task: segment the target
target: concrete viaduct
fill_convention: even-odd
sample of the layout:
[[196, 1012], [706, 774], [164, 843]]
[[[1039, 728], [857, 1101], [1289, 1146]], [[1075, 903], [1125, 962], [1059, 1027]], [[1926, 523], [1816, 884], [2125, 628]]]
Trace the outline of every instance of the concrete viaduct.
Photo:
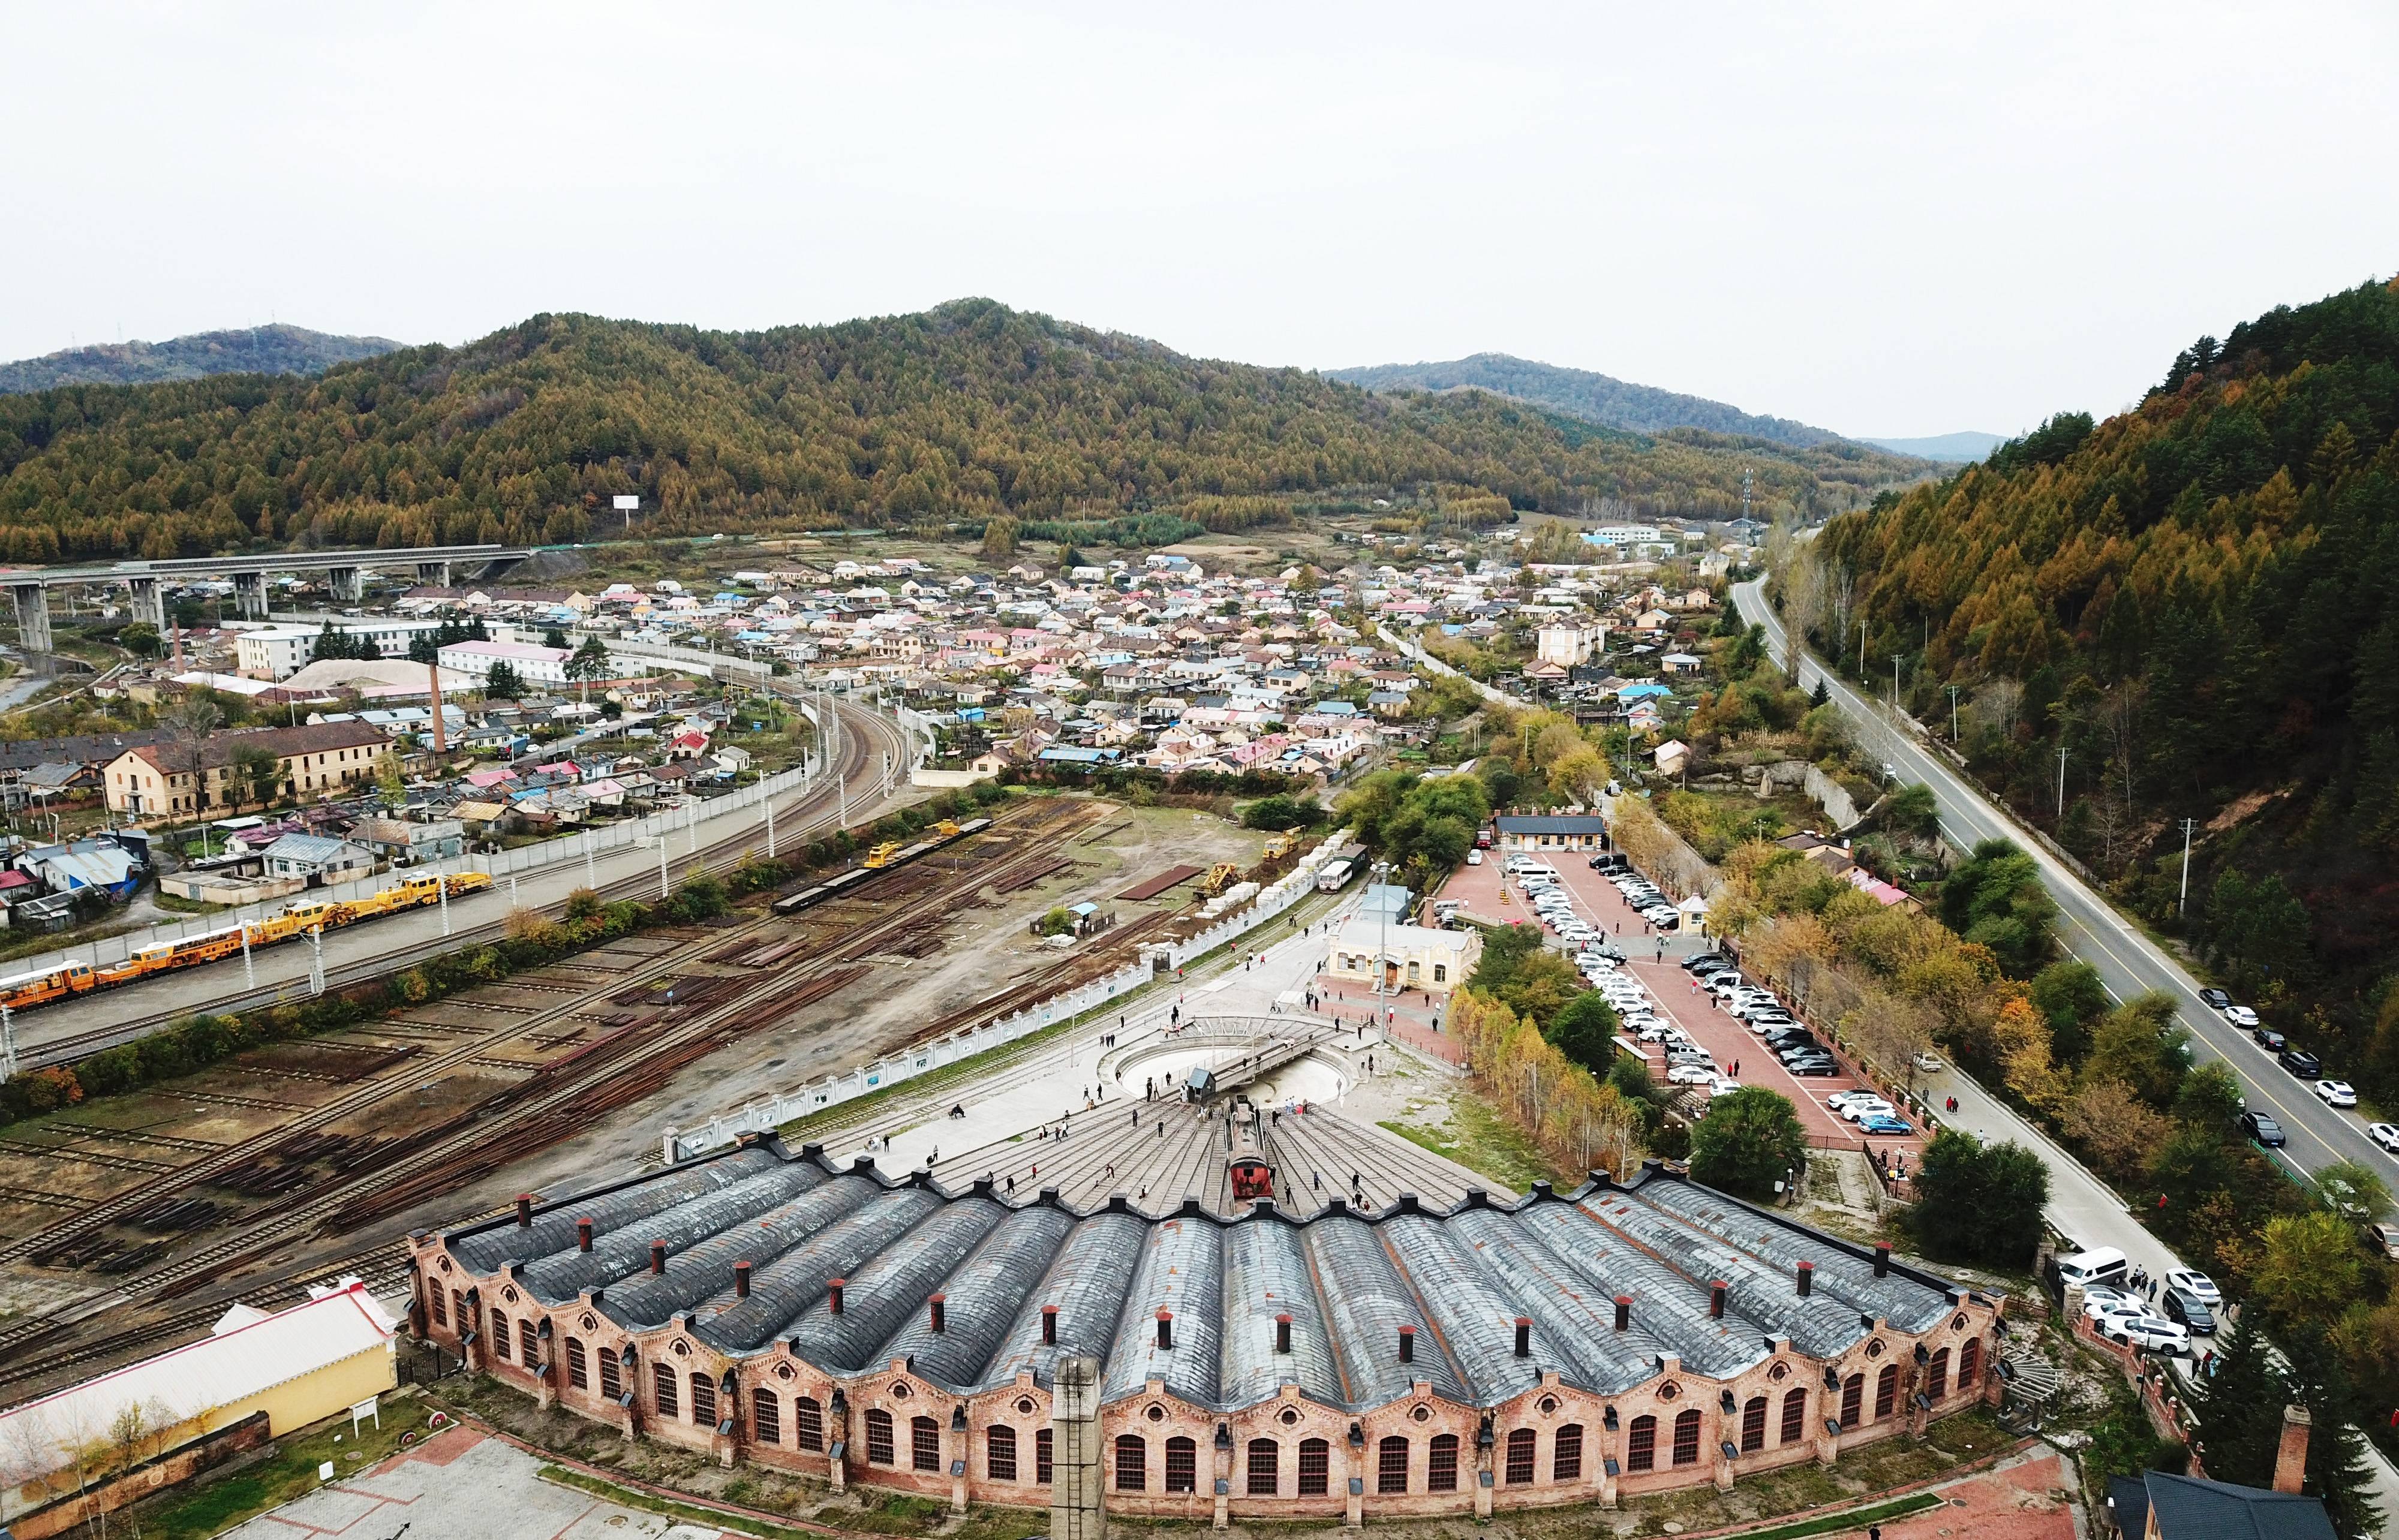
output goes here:
[[414, 566], [418, 583], [449, 585], [454, 566], [477, 566], [488, 579], [530, 556], [530, 548], [476, 545], [412, 548], [310, 551], [5, 570], [0, 574], [13, 600], [21, 649], [29, 654], [48, 655], [54, 648], [47, 595], [50, 588], [127, 586], [136, 617], [166, 630], [165, 590], [181, 581], [230, 578], [235, 585], [238, 612], [242, 617], [264, 619], [268, 615], [266, 577], [273, 573], [322, 572], [330, 574], [336, 600], [356, 602], [362, 595], [362, 572]]

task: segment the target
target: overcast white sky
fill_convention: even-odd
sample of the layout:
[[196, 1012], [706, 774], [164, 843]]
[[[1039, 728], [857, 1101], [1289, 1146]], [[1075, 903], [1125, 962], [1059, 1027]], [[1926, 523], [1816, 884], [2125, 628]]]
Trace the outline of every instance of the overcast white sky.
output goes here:
[[329, 331], [457, 343], [543, 309], [746, 328], [904, 311], [974, 293], [1210, 356], [1315, 368], [1511, 351], [1864, 435], [2019, 430], [2054, 410], [2127, 405], [2193, 336], [2399, 268], [2399, 210], [2387, 159], [2399, 125], [2399, 10], [2387, 4], [1719, 7], [850, 5], [66, 6], [9, 2], [1, 72], [0, 358], [280, 319]]

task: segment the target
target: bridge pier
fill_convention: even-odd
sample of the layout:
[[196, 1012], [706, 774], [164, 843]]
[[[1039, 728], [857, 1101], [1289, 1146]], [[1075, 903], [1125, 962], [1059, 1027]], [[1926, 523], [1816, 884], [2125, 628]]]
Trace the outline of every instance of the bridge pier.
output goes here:
[[129, 580], [131, 609], [136, 619], [148, 622], [164, 634], [167, 621], [163, 591], [158, 578], [136, 576]]
[[236, 589], [237, 612], [242, 619], [266, 619], [270, 614], [264, 572], [236, 572], [231, 574]]
[[452, 565], [448, 561], [420, 561], [416, 563], [416, 580], [420, 586], [435, 586], [446, 588], [453, 585]]
[[362, 601], [363, 595], [360, 568], [356, 566], [338, 566], [328, 569], [332, 593], [336, 601], [355, 603]]
[[38, 583], [11, 585], [10, 589], [15, 604], [20, 648], [28, 654], [49, 655], [54, 649], [46, 587]]

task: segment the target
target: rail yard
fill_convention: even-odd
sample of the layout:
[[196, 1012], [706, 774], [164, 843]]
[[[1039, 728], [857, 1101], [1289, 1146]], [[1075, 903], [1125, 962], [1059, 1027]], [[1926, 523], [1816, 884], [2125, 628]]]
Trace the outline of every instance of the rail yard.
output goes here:
[[[1078, 866], [1079, 846], [1130, 822], [1122, 808], [1080, 798], [1012, 804], [983, 827], [929, 833], [923, 847], [795, 907], [761, 893], [719, 921], [634, 933], [522, 974], [336, 1031], [254, 1050], [181, 1080], [106, 1099], [0, 1132], [0, 1252], [14, 1278], [0, 1329], [0, 1385], [12, 1399], [202, 1330], [234, 1299], [264, 1304], [298, 1297], [308, 1284], [355, 1272], [381, 1290], [398, 1282], [399, 1236], [427, 1214], [448, 1221], [495, 1200], [469, 1196], [510, 1165], [579, 1138], [658, 1094], [679, 1074], [751, 1039], [806, 1046], [847, 999], [888, 993], [878, 981], [956, 944], [945, 932], [996, 923], [977, 912], [1042, 900], [1037, 890]], [[881, 1051], [1021, 1006], [1119, 966], [1176, 915], [1172, 900], [1061, 958], [1043, 954], [968, 1003], [894, 1024], [869, 1050]], [[739, 848], [718, 848], [716, 865], [739, 858]], [[808, 879], [781, 897], [824, 887]]]
[[[63, 1000], [17, 1023], [20, 1067], [67, 1062], [141, 1037], [197, 1011], [226, 1012], [277, 1003], [306, 986], [307, 963], [290, 951], [257, 955], [255, 986], [232, 963], [240, 951], [237, 943], [211, 969], [154, 969], [102, 998]], [[834, 761], [809, 789], [791, 797], [774, 811], [777, 837], [799, 844], [837, 826], [844, 804], [835, 783], [852, 788], [847, 810], [854, 823], [871, 816], [880, 793], [861, 791], [877, 784], [881, 765], [907, 761], [907, 736], [887, 717], [844, 701], [834, 705], [841, 723]], [[329, 950], [322, 968], [329, 989], [385, 976], [432, 950], [449, 950], [497, 939], [505, 933], [505, 905], [463, 912], [449, 935], [413, 926], [398, 918], [358, 933], [358, 947]], [[727, 871], [765, 842], [765, 820], [739, 819], [672, 853], [675, 871]], [[638, 853], [595, 884], [603, 898], [644, 898], [657, 892], [657, 866]], [[570, 860], [543, 879], [560, 890], [585, 882], [585, 868]]]

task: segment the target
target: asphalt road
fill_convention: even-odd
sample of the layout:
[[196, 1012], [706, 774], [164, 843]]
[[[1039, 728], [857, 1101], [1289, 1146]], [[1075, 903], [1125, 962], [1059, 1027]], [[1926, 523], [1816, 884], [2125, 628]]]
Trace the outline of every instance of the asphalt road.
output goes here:
[[[2096, 969], [2112, 997], [2121, 1002], [2153, 991], [2175, 1000], [2196, 1060], [2226, 1062], [2241, 1081], [2250, 1106], [2270, 1113], [2284, 1128], [2288, 1142], [2280, 1154], [2291, 1165], [2310, 1172], [2341, 1160], [2359, 1162], [2399, 1188], [2399, 1162], [2372, 1143], [2357, 1113], [2332, 1109], [2315, 1097], [2311, 1085], [2285, 1072], [2247, 1033], [2233, 1027], [2201, 1001], [2193, 977], [2026, 832], [2007, 811], [1993, 804], [1945, 759], [1922, 747], [1915, 733], [1896, 725], [1888, 708], [1866, 699], [1809, 655], [1801, 665], [1801, 685], [1812, 689], [1819, 678], [1854, 724], [1861, 750], [1893, 766], [1903, 781], [1927, 784], [1936, 795], [1943, 831], [1962, 848], [1992, 836], [2010, 839], [2033, 857], [2059, 910], [2056, 934], [2067, 950]], [[1781, 661], [1787, 647], [1782, 626], [1755, 580], [1734, 588], [1742, 617], [1766, 627], [1769, 654]], [[2330, 1062], [2322, 1073], [2341, 1078], [2343, 1066]]]

